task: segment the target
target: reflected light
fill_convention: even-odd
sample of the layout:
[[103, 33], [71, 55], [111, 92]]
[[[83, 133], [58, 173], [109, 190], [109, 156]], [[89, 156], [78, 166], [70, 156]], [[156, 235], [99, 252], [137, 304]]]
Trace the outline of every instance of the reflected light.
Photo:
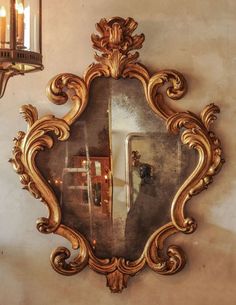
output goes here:
[[92, 247], [95, 251], [97, 241], [94, 239], [92, 242]]
[[2, 6], [0, 10], [0, 17], [6, 17], [6, 10], [4, 6]]
[[24, 21], [25, 25], [25, 30], [24, 28], [25, 34], [25, 40], [24, 42], [26, 49], [30, 49], [30, 8], [28, 5], [25, 9]]

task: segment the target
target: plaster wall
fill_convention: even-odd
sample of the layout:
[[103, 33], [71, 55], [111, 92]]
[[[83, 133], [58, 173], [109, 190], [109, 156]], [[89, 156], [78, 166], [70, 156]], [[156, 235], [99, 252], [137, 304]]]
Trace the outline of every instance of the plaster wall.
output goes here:
[[[236, 2], [232, 0], [164, 0], [132, 0], [128, 1], [82, 0], [43, 0], [43, 48], [45, 71], [38, 73], [14, 78], [10, 81], [5, 95], [0, 104], [0, 233], [0, 305], [73, 305], [77, 304], [88, 305], [94, 304], [101, 305], [119, 304], [136, 305], [147, 304], [154, 305], [181, 304], [234, 305], [236, 301], [235, 287], [236, 273], [236, 147], [235, 127], [236, 101], [235, 86], [236, 78]], [[213, 101], [221, 107], [222, 111], [217, 122], [215, 129], [222, 142], [227, 162], [222, 171], [208, 191], [193, 199], [187, 211], [198, 220], [199, 229], [192, 235], [181, 235], [174, 237], [174, 242], [184, 248], [188, 256], [188, 264], [182, 272], [174, 276], [164, 277], [147, 270], [130, 280], [128, 289], [121, 294], [112, 295], [105, 286], [105, 278], [87, 269], [80, 274], [72, 277], [64, 277], [54, 272], [50, 266], [49, 257], [52, 250], [58, 246], [69, 245], [62, 239], [52, 235], [46, 236], [38, 233], [35, 228], [35, 220], [47, 213], [42, 204], [20, 189], [18, 178], [7, 161], [11, 155], [12, 141], [18, 130], [25, 130], [25, 123], [18, 113], [19, 107], [23, 104], [31, 103], [40, 109], [40, 115], [55, 112], [59, 115], [66, 111], [67, 106], [59, 107], [49, 103], [45, 95], [45, 87], [49, 79], [60, 72], [69, 72], [81, 75], [85, 69], [92, 61], [93, 52], [90, 41], [90, 34], [94, 32], [94, 24], [102, 18], [112, 16], [132, 17], [139, 22], [138, 32], [145, 32], [146, 41], [141, 52], [141, 61], [154, 72], [159, 69], [169, 68], [178, 70], [184, 74], [189, 84], [189, 91], [184, 99], [175, 105], [180, 109], [190, 109], [195, 112], [200, 112], [205, 105]]]

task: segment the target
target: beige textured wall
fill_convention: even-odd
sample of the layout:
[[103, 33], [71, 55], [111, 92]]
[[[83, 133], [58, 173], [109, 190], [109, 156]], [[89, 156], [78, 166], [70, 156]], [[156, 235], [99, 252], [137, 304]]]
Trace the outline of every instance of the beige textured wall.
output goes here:
[[[236, 276], [236, 156], [235, 118], [236, 112], [236, 96], [234, 87], [236, 80], [236, 2], [232, 0], [148, 0], [95, 0], [44, 0], [43, 19], [44, 23], [43, 40], [45, 70], [40, 73], [12, 79], [0, 104], [0, 224], [0, 305], [35, 305], [116, 304], [139, 305], [144, 304], [157, 305], [198, 304], [231, 305], [236, 304], [236, 295], [234, 291]], [[186, 250], [188, 257], [188, 264], [182, 272], [174, 276], [164, 277], [147, 270], [131, 280], [128, 289], [120, 295], [112, 295], [105, 286], [105, 278], [87, 269], [77, 276], [69, 277], [60, 276], [51, 269], [49, 261], [50, 252], [57, 246], [67, 244], [61, 239], [54, 236], [44, 236], [35, 230], [35, 221], [37, 217], [45, 215], [46, 210], [26, 192], [21, 190], [19, 180], [7, 162], [11, 154], [12, 140], [18, 130], [25, 128], [25, 124], [18, 114], [19, 106], [24, 103], [31, 103], [41, 108], [41, 115], [58, 109], [47, 101], [44, 92], [45, 85], [50, 78], [59, 72], [70, 72], [81, 74], [92, 60], [90, 35], [94, 30], [94, 24], [102, 17], [115, 16], [133, 16], [139, 23], [139, 30], [145, 33], [146, 41], [142, 50], [142, 62], [152, 69], [172, 68], [181, 71], [187, 78], [189, 85], [189, 92], [182, 102], [177, 102], [180, 109], [189, 108], [197, 113], [208, 103], [214, 101], [221, 106], [222, 112], [215, 129], [222, 140], [227, 162], [221, 174], [215, 178], [215, 184], [193, 201], [188, 213], [198, 219], [199, 229], [191, 236], [180, 235], [174, 240]], [[62, 106], [60, 113], [64, 111]]]

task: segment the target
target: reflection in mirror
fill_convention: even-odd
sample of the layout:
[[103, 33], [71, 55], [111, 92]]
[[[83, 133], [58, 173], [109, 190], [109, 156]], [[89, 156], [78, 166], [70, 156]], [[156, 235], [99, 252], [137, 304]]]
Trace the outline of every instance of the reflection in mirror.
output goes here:
[[164, 123], [149, 107], [140, 83], [136, 80], [111, 80], [111, 128], [113, 187], [113, 230], [116, 242], [114, 243], [115, 253], [119, 256], [124, 256], [130, 259], [135, 259], [140, 256], [148, 239], [153, 232], [171, 220], [170, 211], [172, 201], [176, 193], [181, 185], [192, 172], [197, 163], [195, 152], [182, 145], [180, 140], [177, 136], [167, 133], [166, 127]]
[[[166, 223], [170, 221], [170, 206], [173, 198], [178, 189], [193, 169], [194, 163], [187, 151], [176, 136], [170, 135], [166, 133], [154, 132], [141, 133], [130, 133], [126, 138], [126, 162], [127, 200], [127, 215], [125, 229], [125, 239], [128, 246], [132, 248], [132, 253], [136, 253], [138, 257], [149, 236], [157, 229]], [[190, 167], [188, 163], [191, 159]]]
[[93, 248], [102, 256], [106, 255], [107, 251], [111, 253], [111, 243], [106, 242], [105, 235], [108, 241], [112, 239], [112, 227], [111, 182], [109, 129], [108, 100], [103, 97], [109, 95], [108, 88], [101, 86], [101, 81], [92, 83], [90, 99], [87, 107], [78, 120], [72, 125], [70, 137], [66, 142], [59, 142], [54, 136], [54, 147], [50, 150], [38, 154], [37, 159], [37, 163], [45, 178], [48, 180], [56, 194], [62, 210], [62, 223], [71, 228], [82, 233], [90, 242]]
[[149, 107], [146, 101], [141, 84], [136, 80], [126, 80], [98, 79], [93, 82], [88, 106], [77, 122], [72, 125], [70, 138], [65, 142], [60, 142], [55, 139], [54, 147], [50, 150], [42, 152], [37, 156], [37, 165], [56, 193], [62, 209], [62, 223], [82, 233], [89, 241], [97, 257], [107, 257], [120, 256], [133, 260], [140, 256], [149, 237], [152, 233], [170, 220], [170, 207], [175, 194], [181, 185], [192, 172], [197, 162], [195, 152], [182, 145], [178, 137], [167, 133], [165, 124]]

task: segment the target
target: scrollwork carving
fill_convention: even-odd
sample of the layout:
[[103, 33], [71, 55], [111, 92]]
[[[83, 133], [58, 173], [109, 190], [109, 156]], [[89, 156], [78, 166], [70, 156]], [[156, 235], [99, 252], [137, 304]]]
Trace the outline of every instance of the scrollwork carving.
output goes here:
[[[28, 125], [27, 133], [19, 131], [14, 141], [13, 157], [10, 161], [19, 176], [24, 189], [28, 190], [33, 196], [45, 203], [49, 211], [48, 218], [40, 218], [37, 223], [38, 230], [43, 233], [54, 233], [63, 237], [70, 241], [73, 249], [78, 251], [78, 255], [70, 260], [71, 254], [67, 248], [60, 247], [51, 254], [51, 264], [58, 273], [65, 275], [72, 275], [81, 271], [88, 265], [93, 270], [106, 276], [108, 285], [112, 292], [120, 292], [127, 287], [128, 280], [146, 266], [160, 274], [167, 275], [176, 273], [184, 267], [186, 260], [183, 250], [175, 245], [169, 246], [166, 250], [164, 244], [167, 238], [179, 232], [192, 233], [196, 228], [196, 222], [193, 218], [185, 216], [185, 205], [195, 195], [206, 189], [213, 180], [213, 176], [219, 172], [223, 163], [221, 144], [219, 140], [210, 128], [220, 109], [212, 103], [204, 109], [200, 115], [189, 112], [178, 112], [165, 101], [166, 97], [176, 100], [181, 99], [187, 91], [187, 84], [182, 74], [173, 70], [162, 70], [151, 76], [145, 66], [137, 62], [139, 54], [133, 51], [141, 48], [144, 40], [144, 35], [132, 35], [138, 24], [131, 18], [124, 19], [116, 17], [109, 20], [103, 19], [97, 24], [97, 29], [100, 35], [92, 35], [93, 47], [102, 54], [94, 54], [97, 62], [89, 66], [83, 78], [68, 73], [60, 74], [51, 80], [47, 89], [47, 95], [52, 102], [58, 105], [66, 103], [68, 99], [74, 101], [71, 109], [63, 118], [57, 118], [51, 115], [38, 118], [38, 113], [35, 107], [28, 105], [22, 107], [21, 112]], [[153, 111], [166, 122], [167, 128], [170, 133], [181, 135], [182, 143], [197, 151], [199, 155], [198, 165], [190, 176], [179, 189], [173, 200], [171, 210], [171, 222], [163, 226], [153, 233], [148, 240], [140, 258], [134, 261], [130, 261], [125, 258], [119, 257], [100, 259], [95, 255], [91, 246], [84, 236], [61, 223], [61, 210], [56, 196], [48, 183], [40, 173], [35, 163], [35, 158], [40, 150], [53, 148], [53, 140], [49, 132], [54, 133], [60, 141], [66, 141], [70, 135], [70, 127], [80, 116], [87, 106], [91, 82], [98, 77], [129, 78], [137, 78], [143, 86], [147, 102]], [[162, 86], [167, 86], [166, 94], [161, 93]]]
[[60, 223], [61, 213], [56, 196], [51, 188], [39, 172], [35, 163], [35, 158], [38, 152], [46, 148], [50, 149], [53, 145], [53, 140], [47, 133], [51, 131], [55, 133], [59, 140], [64, 141], [69, 137], [69, 127], [65, 121], [54, 117], [55, 116], [46, 116], [38, 120], [38, 114], [36, 109], [30, 105], [26, 105], [21, 108], [21, 112], [28, 123], [28, 131], [26, 134], [23, 132], [19, 132], [17, 138], [14, 139], [15, 145], [13, 149], [13, 158], [9, 160], [12, 163], [13, 167], [20, 176], [20, 180], [23, 185], [23, 188], [29, 191], [36, 199], [40, 199], [42, 202], [46, 203], [49, 211], [49, 215], [48, 219], [44, 218], [38, 221], [37, 227], [41, 233], [52, 233]]
[[166, 255], [162, 253], [163, 251], [164, 241], [170, 236], [178, 232], [171, 222], [163, 227], [159, 230], [158, 230], [150, 237], [145, 249], [144, 254], [146, 256], [146, 260], [149, 267], [156, 272], [163, 275], [167, 275], [176, 273], [181, 270], [184, 266], [186, 262], [186, 257], [182, 249], [176, 246], [170, 246], [168, 247]]
[[194, 219], [184, 216], [184, 208], [186, 203], [190, 200], [192, 196], [198, 194], [205, 189], [207, 189], [208, 185], [213, 181], [213, 176], [218, 173], [224, 162], [220, 141], [216, 137], [209, 129], [211, 124], [216, 118], [215, 114], [219, 112], [219, 108], [213, 104], [210, 104], [204, 109], [199, 117], [191, 112], [177, 113], [170, 117], [167, 122], [168, 130], [176, 134], [183, 128], [185, 129], [182, 134], [181, 137], [182, 142], [191, 148], [197, 150], [199, 154], [199, 161], [195, 170], [180, 188], [175, 197], [172, 204], [172, 220], [178, 229], [186, 233], [192, 233], [196, 228], [196, 223]]

